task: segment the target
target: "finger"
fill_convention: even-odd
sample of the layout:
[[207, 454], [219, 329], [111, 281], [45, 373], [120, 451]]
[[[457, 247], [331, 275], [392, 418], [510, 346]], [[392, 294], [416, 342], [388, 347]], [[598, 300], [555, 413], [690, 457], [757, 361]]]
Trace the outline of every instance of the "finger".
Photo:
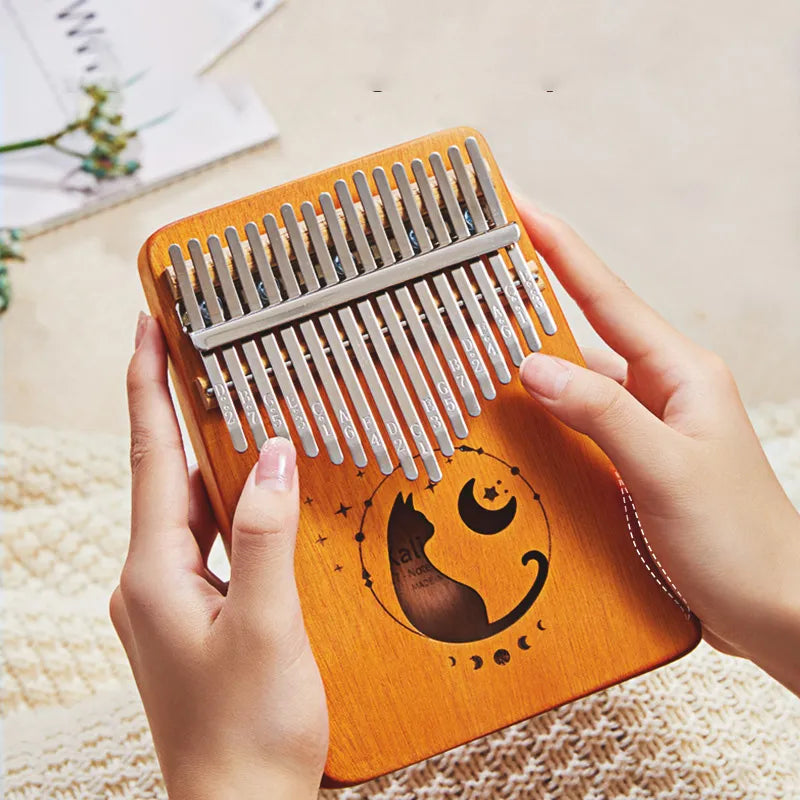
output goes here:
[[659, 362], [668, 356], [673, 362], [694, 345], [673, 328], [611, 271], [570, 226], [556, 217], [546, 214], [515, 198], [521, 219], [535, 247], [543, 256], [569, 294], [576, 302], [592, 326], [610, 347], [630, 362], [656, 358]]
[[581, 351], [588, 369], [610, 378], [618, 383], [623, 384], [627, 376], [628, 366], [626, 361], [617, 354], [607, 348], [583, 347]]
[[189, 500], [188, 523], [199, 548], [203, 564], [207, 563], [209, 554], [218, 533], [218, 527], [198, 465], [193, 465], [189, 471]]
[[279, 615], [295, 614], [299, 606], [294, 576], [294, 552], [299, 512], [296, 454], [293, 445], [286, 439], [276, 437], [269, 440], [262, 449], [257, 463], [249, 475], [241, 494], [232, 525], [231, 574], [227, 601], [248, 614], [265, 621], [275, 621]]
[[176, 542], [164, 541], [171, 531], [185, 533], [188, 523], [188, 475], [179, 427], [167, 385], [167, 356], [165, 343], [159, 325], [151, 318], [141, 314], [137, 335], [137, 345], [128, 370], [127, 383], [131, 433], [132, 499], [132, 519], [131, 552], [141, 549], [167, 549]]
[[660, 494], [669, 485], [667, 457], [678, 450], [676, 440], [679, 436], [645, 408], [624, 388], [610, 378], [556, 357], [537, 353], [527, 356], [521, 367], [521, 381], [528, 392], [556, 417], [570, 427], [591, 437], [611, 459], [633, 492], [641, 497], [654, 493]]

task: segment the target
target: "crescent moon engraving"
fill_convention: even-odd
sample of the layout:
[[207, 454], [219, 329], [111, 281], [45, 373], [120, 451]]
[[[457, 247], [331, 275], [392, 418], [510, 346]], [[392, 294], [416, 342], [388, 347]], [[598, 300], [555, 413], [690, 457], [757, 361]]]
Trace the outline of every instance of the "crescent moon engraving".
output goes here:
[[479, 655], [475, 655], [470, 657], [474, 664], [474, 670], [480, 669], [483, 665], [483, 660]]
[[537, 623], [537, 627], [540, 631], [544, 631], [547, 629], [542, 625], [542, 621], [540, 618]]
[[518, 645], [519, 649], [524, 650], [529, 650], [531, 646], [527, 641], [527, 634], [519, 637], [518, 641]]
[[485, 508], [478, 503], [474, 496], [474, 486], [476, 479], [472, 478], [463, 486], [458, 499], [458, 511], [462, 520], [472, 531], [484, 535], [494, 535], [507, 528], [514, 519], [517, 508], [516, 497], [511, 497], [504, 507], [494, 510]]
[[456, 665], [456, 660], [453, 656], [449, 656], [450, 664], [451, 667]]

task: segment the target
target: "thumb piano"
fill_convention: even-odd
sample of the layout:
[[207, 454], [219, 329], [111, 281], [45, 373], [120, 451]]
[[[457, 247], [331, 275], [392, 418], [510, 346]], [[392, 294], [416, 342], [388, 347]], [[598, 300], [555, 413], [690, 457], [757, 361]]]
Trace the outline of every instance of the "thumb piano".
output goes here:
[[140, 253], [139, 268], [150, 307], [166, 334], [174, 385], [214, 509], [227, 542], [239, 493], [263, 443], [271, 436], [291, 437], [297, 448], [302, 499], [295, 570], [308, 634], [324, 681], [330, 713], [330, 747], [325, 785], [355, 784], [422, 759], [661, 665], [686, 653], [699, 641], [700, 627], [654, 565], [630, 497], [610, 462], [590, 440], [560, 424], [526, 395], [515, 373], [526, 352], [540, 350], [582, 364], [580, 354], [484, 138], [461, 127], [432, 135], [175, 222], [152, 235]]

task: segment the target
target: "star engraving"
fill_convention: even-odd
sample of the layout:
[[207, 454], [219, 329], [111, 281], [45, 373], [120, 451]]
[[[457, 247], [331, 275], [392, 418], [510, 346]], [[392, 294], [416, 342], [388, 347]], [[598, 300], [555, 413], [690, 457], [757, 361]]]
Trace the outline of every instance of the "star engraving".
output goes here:
[[434, 483], [430, 481], [429, 481], [425, 489], [429, 491], [434, 492], [436, 487]]
[[498, 497], [498, 493], [495, 486], [485, 488], [484, 495], [484, 499], [494, 500]]
[[305, 501], [304, 499], [304, 504], [307, 505], [309, 505], [313, 503], [313, 499], [310, 497], [306, 497]]
[[357, 477], [359, 478], [363, 478], [365, 473], [361, 470], [358, 470], [357, 473]]
[[343, 570], [343, 566], [337, 563], [334, 568], [335, 573], [336, 572], [339, 572]]
[[346, 518], [348, 511], [353, 507], [349, 506], [345, 506], [344, 504], [340, 503], [340, 507], [335, 513], [335, 515], [341, 515]]
[[317, 539], [316, 542], [318, 544], [324, 544], [328, 537], [324, 537], [320, 535]]

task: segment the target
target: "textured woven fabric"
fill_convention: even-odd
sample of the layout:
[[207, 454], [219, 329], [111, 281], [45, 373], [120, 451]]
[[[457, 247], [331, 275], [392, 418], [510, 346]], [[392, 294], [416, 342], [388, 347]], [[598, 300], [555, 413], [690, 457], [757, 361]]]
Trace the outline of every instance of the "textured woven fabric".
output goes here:
[[[127, 547], [129, 490], [126, 442], [116, 438], [5, 426], [2, 430], [1, 486], [3, 526], [0, 566], [2, 573], [3, 682], [3, 796], [9, 800], [124, 798], [134, 800], [165, 797], [146, 722], [125, 658], [108, 619], [107, 603]], [[360, 787], [321, 794], [322, 798], [389, 800], [565, 798], [586, 800], [730, 798], [800, 798], [800, 702], [751, 664], [718, 654], [703, 644], [694, 653], [676, 663]], [[800, 404], [759, 408], [753, 418], [770, 459], [796, 505], [800, 505]]]

